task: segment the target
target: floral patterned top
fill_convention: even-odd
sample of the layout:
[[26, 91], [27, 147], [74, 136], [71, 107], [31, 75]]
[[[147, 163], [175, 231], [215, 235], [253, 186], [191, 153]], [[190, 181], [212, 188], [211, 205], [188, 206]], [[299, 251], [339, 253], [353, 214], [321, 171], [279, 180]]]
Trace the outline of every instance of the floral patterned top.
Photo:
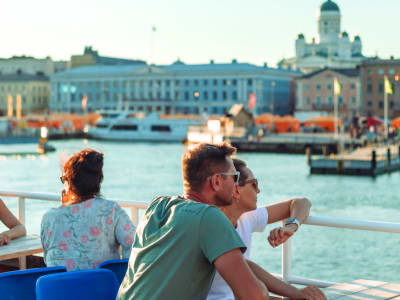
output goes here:
[[100, 262], [111, 259], [120, 259], [119, 246], [122, 245], [122, 258], [129, 257], [133, 240], [133, 235], [136, 228], [126, 213], [116, 202], [107, 200], [100, 198], [93, 198], [80, 203], [68, 206], [62, 206], [49, 210], [43, 217], [41, 225], [41, 240], [44, 251], [44, 260], [47, 266], [66, 266], [67, 270], [82, 270], [95, 268]]

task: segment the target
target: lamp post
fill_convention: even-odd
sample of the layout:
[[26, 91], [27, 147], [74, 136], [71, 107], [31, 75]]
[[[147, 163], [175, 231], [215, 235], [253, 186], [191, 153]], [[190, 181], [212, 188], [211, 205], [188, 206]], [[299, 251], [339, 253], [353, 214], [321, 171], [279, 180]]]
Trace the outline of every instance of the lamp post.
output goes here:
[[274, 114], [274, 88], [276, 84], [275, 81], [271, 81], [271, 97], [270, 108], [271, 114]]

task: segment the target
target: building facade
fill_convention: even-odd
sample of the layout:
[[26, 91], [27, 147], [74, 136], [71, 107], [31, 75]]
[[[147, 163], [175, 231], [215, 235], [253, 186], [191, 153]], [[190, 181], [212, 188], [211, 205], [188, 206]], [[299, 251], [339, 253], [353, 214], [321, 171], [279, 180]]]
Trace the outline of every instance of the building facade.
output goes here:
[[327, 0], [321, 6], [318, 12], [318, 36], [312, 38], [311, 42], [307, 43], [304, 34], [299, 34], [295, 42], [296, 56], [292, 58], [280, 60], [279, 65], [284, 68], [298, 69], [306, 74], [326, 67], [335, 68], [355, 68], [360, 63], [363, 58], [362, 51], [362, 45], [360, 37], [357, 34], [351, 41], [348, 33], [341, 30], [341, 14], [338, 5], [331, 0]]
[[51, 95], [50, 110], [60, 112], [83, 112], [82, 99], [87, 99], [87, 111], [125, 109], [137, 112], [158, 112], [168, 114], [200, 114], [204, 113], [213, 114], [225, 114], [236, 103], [242, 104], [247, 107], [249, 96], [253, 92], [256, 97], [256, 113], [272, 112], [278, 114], [285, 114], [290, 113], [291, 96], [291, 83], [294, 77], [301, 73], [245, 63], [239, 63], [234, 59], [232, 63], [224, 64], [215, 63], [192, 65], [178, 61], [170, 65], [161, 66], [134, 64], [136, 65], [86, 66], [51, 75]]
[[23, 74], [9, 74], [5, 75], [0, 75], [0, 115], [7, 115], [11, 100], [11, 106], [13, 110], [13, 115], [16, 116], [17, 98], [20, 97], [21, 101], [21, 111], [23, 115], [31, 113], [39, 113], [46, 112], [49, 104], [50, 96], [50, 88], [49, 79], [47, 76]]
[[384, 77], [386, 76], [391, 83], [393, 94], [388, 94], [387, 101], [388, 99], [388, 118], [394, 118], [400, 116], [400, 59], [388, 59], [384, 60], [380, 59], [372, 60], [363, 61], [360, 67], [360, 73], [362, 89], [363, 108], [362, 110], [364, 115], [372, 115], [384, 118]]
[[98, 51], [94, 50], [91, 46], [84, 47], [84, 53], [81, 55], [71, 55], [71, 68], [75, 68], [83, 66], [96, 65], [126, 65], [139, 64], [146, 65], [145, 61], [139, 60], [127, 59], [111, 57], [101, 56], [99, 55]]
[[66, 70], [69, 66], [68, 62], [64, 61], [54, 61], [49, 57], [42, 59], [38, 59], [33, 57], [23, 56], [15, 56], [5, 59], [0, 59], [0, 74], [15, 74], [20, 73], [34, 75], [40, 74], [48, 76], [53, 73]]
[[337, 97], [339, 111], [350, 117], [356, 114], [360, 114], [362, 110], [360, 72], [358, 68], [352, 69], [336, 69], [326, 68], [321, 70], [308, 74], [296, 79], [297, 88], [296, 93], [296, 112], [307, 112], [314, 111], [332, 113], [333, 115], [335, 98], [334, 89], [334, 80], [336, 79], [340, 85], [340, 93]]

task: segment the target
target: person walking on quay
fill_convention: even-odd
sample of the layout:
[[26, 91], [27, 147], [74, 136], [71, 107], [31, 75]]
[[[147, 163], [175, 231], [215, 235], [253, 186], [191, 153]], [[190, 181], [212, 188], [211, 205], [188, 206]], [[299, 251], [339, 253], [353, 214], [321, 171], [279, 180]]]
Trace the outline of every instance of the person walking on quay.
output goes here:
[[103, 154], [91, 149], [84, 149], [70, 158], [63, 167], [63, 173], [60, 179], [64, 185], [62, 192], [62, 205], [47, 212], [42, 218], [41, 231], [41, 239], [44, 251], [44, 260], [47, 266], [65, 266], [68, 271], [89, 269], [96, 268], [101, 261], [120, 258], [120, 245], [122, 249], [123, 258], [129, 257], [131, 249], [135, 227], [127, 214], [116, 202], [103, 199], [99, 197], [101, 180], [103, 180]]
[[0, 246], [9, 244], [11, 240], [26, 235], [26, 229], [12, 213], [5, 204], [1, 198], [0, 201], [0, 221], [9, 228], [9, 229], [0, 233]]
[[156, 198], [152, 201], [138, 225], [127, 272], [120, 288], [117, 299], [149, 300], [154, 299], [205, 299], [207, 295], [216, 269], [231, 287], [238, 299], [268, 299], [268, 291], [262, 283], [256, 279], [242, 256], [245, 246], [230, 222], [216, 206], [230, 205], [237, 196], [237, 184], [239, 175], [232, 162], [231, 155], [235, 153], [236, 149], [227, 144], [212, 145], [203, 143], [185, 151], [182, 160], [182, 169], [184, 185], [184, 196], [165, 196]]
[[[326, 300], [325, 296], [318, 288], [310, 286], [302, 289], [299, 289], [276, 278], [255, 263], [249, 260], [251, 247], [251, 236], [252, 232], [263, 232], [268, 224], [287, 219], [285, 226], [276, 228], [271, 231], [268, 238], [269, 243], [272, 247], [276, 247], [286, 241], [298, 230], [300, 225], [307, 219], [311, 206], [310, 200], [303, 198], [296, 198], [266, 206], [257, 207], [257, 196], [260, 192], [258, 181], [255, 177], [251, 169], [247, 166], [245, 162], [239, 159], [233, 159], [235, 169], [240, 172], [240, 177], [238, 187], [239, 197], [229, 206], [219, 207], [229, 219], [244, 242], [247, 248], [243, 255], [247, 261], [249, 266], [258, 279], [263, 282], [269, 291], [275, 294], [293, 299], [322, 300]], [[207, 300], [234, 300], [235, 298], [233, 291], [217, 271], [214, 279]]]

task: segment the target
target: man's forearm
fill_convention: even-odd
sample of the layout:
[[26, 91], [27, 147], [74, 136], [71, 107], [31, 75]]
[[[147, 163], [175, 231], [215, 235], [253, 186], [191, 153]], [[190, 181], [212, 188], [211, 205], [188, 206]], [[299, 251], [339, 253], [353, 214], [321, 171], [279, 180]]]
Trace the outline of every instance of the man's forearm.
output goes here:
[[275, 294], [282, 296], [288, 297], [292, 299], [300, 299], [302, 298], [300, 290], [276, 278], [272, 275], [263, 269], [255, 263], [249, 260], [247, 260], [248, 265], [254, 274], [257, 278], [259, 280], [266, 286], [269, 291]]

